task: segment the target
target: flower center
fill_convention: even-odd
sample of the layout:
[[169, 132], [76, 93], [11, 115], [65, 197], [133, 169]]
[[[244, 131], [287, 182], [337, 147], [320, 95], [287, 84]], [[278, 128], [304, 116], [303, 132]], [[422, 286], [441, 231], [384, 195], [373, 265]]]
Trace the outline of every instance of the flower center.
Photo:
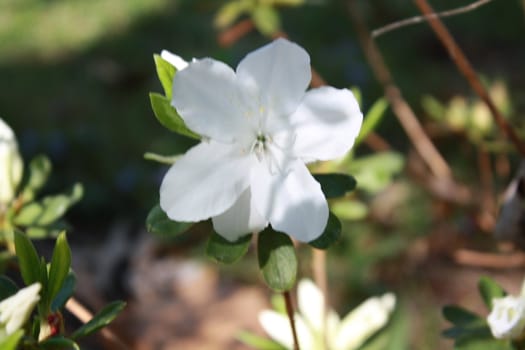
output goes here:
[[255, 153], [256, 156], [259, 161], [262, 161], [265, 152], [267, 148], [266, 142], [270, 139], [265, 135], [261, 133], [260, 133], [258, 134], [257, 134], [256, 138], [251, 148], [252, 152], [256, 152]]

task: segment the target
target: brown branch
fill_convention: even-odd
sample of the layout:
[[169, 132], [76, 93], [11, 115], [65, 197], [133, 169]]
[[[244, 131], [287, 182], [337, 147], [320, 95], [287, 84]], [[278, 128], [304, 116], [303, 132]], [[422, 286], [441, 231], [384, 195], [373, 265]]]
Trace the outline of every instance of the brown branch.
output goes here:
[[493, 0], [479, 0], [475, 2], [465, 6], [450, 10], [444, 11], [430, 15], [424, 16], [416, 16], [406, 19], [395, 22], [374, 30], [371, 33], [372, 37], [375, 38], [388, 32], [404, 27], [424, 22], [437, 17], [442, 18], [449, 17], [461, 14], [472, 11], [482, 6], [487, 4]]
[[370, 35], [360, 15], [359, 9], [354, 0], [349, 0], [349, 13], [355, 25], [363, 49], [369, 63], [377, 79], [383, 86], [386, 97], [390, 103], [394, 112], [415, 148], [418, 153], [432, 171], [433, 175], [441, 179], [451, 179], [452, 175], [448, 165], [424, 131], [415, 114], [403, 97], [399, 89], [395, 84], [379, 50]]
[[485, 253], [465, 249], [461, 249], [453, 253], [453, 258], [455, 262], [461, 265], [478, 267], [502, 269], [515, 268], [519, 268], [525, 266], [525, 253], [520, 252], [502, 255], [503, 254]]
[[[456, 65], [461, 74], [466, 78], [471, 87], [476, 93], [486, 104], [490, 110], [494, 120], [500, 129], [510, 140], [521, 154], [525, 156], [525, 144], [515, 132], [513, 128], [509, 125], [495, 105], [493, 101], [479, 79], [471, 64], [443, 23], [438, 17], [434, 16], [433, 18], [429, 18], [429, 24], [443, 45], [447, 50], [451, 58]], [[414, 0], [417, 6], [423, 14], [427, 16], [436, 14], [426, 0]]]
[[[74, 298], [70, 298], [65, 305], [66, 309], [70, 312], [79, 320], [84, 324], [90, 321], [93, 317], [93, 315], [90, 311]], [[112, 349], [128, 350], [129, 348], [119, 337], [108, 328], [101, 328], [100, 333], [103, 339], [112, 345]]]

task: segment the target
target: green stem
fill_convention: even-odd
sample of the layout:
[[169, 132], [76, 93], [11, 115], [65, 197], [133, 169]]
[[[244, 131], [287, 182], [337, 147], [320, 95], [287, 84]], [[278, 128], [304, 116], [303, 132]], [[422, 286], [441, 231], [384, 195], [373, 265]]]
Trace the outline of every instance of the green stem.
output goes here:
[[292, 304], [290, 292], [286, 290], [283, 294], [285, 301], [286, 308], [287, 314], [289, 319], [293, 337], [294, 343], [294, 350], [300, 350], [299, 343], [296, 330], [294, 318], [294, 309]]

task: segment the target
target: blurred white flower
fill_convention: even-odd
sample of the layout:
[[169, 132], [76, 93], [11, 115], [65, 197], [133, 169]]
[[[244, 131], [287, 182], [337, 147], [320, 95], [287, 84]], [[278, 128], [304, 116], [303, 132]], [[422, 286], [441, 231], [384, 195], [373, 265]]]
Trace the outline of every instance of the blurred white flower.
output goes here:
[[172, 64], [183, 68], [174, 76], [172, 104], [190, 129], [203, 136], [204, 141], [191, 149], [173, 165], [163, 179], [160, 191], [160, 205], [172, 220], [194, 222], [211, 218], [216, 232], [229, 241], [234, 241], [248, 233], [262, 230], [270, 223], [275, 230], [287, 233], [303, 243], [314, 240], [324, 231], [328, 217], [328, 204], [319, 184], [309, 172], [305, 164], [315, 160], [329, 160], [343, 156], [352, 146], [361, 126], [362, 116], [355, 98], [349, 90], [326, 87], [306, 91], [311, 79], [310, 58], [303, 48], [284, 39], [279, 39], [249, 54], [240, 62], [235, 71], [225, 64], [210, 58], [195, 59], [186, 66], [181, 58], [164, 51], [162, 57]]
[[188, 62], [187, 62], [179, 56], [170, 52], [166, 50], [162, 50], [161, 54], [161, 58], [163, 59], [172, 65], [179, 71], [187, 67], [188, 66]]
[[519, 296], [514, 296], [510, 295], [502, 298], [496, 298], [492, 299], [493, 307], [487, 318], [487, 321], [494, 337], [500, 339], [517, 339], [523, 337], [525, 326], [525, 297], [521, 295]]
[[40, 299], [39, 293], [41, 288], [40, 283], [36, 283], [19, 290], [17, 293], [5, 299], [0, 302], [0, 339], [9, 335], [22, 328], [24, 324], [28, 319], [34, 307]]
[[[359, 348], [366, 340], [384, 326], [388, 321], [390, 315], [394, 309], [396, 300], [394, 294], [388, 292], [382, 296], [369, 298], [349, 313], [342, 321], [335, 311], [331, 309], [327, 311], [325, 319], [324, 304], [324, 296], [317, 286], [309, 279], [302, 279], [298, 285], [298, 312], [294, 316], [300, 348], [304, 350], [320, 350], [324, 349], [335, 350], [351, 350]], [[293, 349], [293, 336], [288, 318], [281, 313], [271, 310], [264, 310], [259, 315], [259, 321], [270, 337], [288, 349]]]
[[19, 153], [16, 138], [11, 128], [0, 117], [0, 207], [10, 202], [14, 198], [18, 184], [19, 184], [22, 176], [23, 168], [23, 163]]

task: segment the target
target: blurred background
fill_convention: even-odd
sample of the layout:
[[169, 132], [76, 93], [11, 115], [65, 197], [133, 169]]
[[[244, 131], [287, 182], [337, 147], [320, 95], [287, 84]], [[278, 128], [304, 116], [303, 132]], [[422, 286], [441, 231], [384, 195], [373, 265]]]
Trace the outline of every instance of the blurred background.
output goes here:
[[[54, 170], [46, 190], [51, 193], [81, 181], [85, 188], [84, 199], [68, 213], [75, 270], [79, 277], [78, 297], [92, 310], [117, 297], [129, 301], [129, 306], [113, 327], [133, 349], [245, 349], [234, 337], [240, 329], [262, 334], [255, 314], [267, 306], [270, 294], [260, 279], [253, 251], [235, 266], [216, 266], [203, 256], [208, 227], [204, 222], [176, 240], [146, 234], [144, 224], [149, 209], [157, 203], [159, 186], [167, 167], [142, 158], [147, 151], [170, 155], [184, 152], [194, 141], [169, 132], [158, 123], [149, 104], [148, 92], [162, 92], [152, 56], [165, 48], [187, 59], [209, 56], [234, 66], [250, 51], [270, 41], [273, 34], [283, 33], [309, 51], [313, 67], [330, 86], [360, 88], [364, 113], [383, 95], [383, 87], [377, 82], [361, 49], [346, 1], [308, 0], [293, 6], [271, 6], [270, 14], [253, 16], [243, 14], [229, 21], [218, 17], [227, 1], [189, 0], [0, 0], [0, 115], [15, 130], [25, 162], [41, 152], [50, 156]], [[495, 241], [493, 232], [502, 195], [521, 161], [517, 153], [502, 136], [429, 27], [424, 23], [394, 30], [375, 39], [398, 86], [466, 192], [464, 202], [440, 197], [425, 182], [428, 172], [392, 111], [387, 109], [374, 134], [384, 143], [366, 142], [358, 146], [348, 170], [358, 178], [358, 190], [343, 202], [333, 202], [333, 208], [344, 220], [344, 238], [328, 251], [328, 276], [331, 302], [342, 315], [369, 296], [392, 290], [398, 295], [399, 306], [382, 339], [373, 339], [368, 348], [409, 349], [451, 349], [453, 344], [439, 336], [445, 326], [440, 309], [451, 302], [485, 313], [476, 290], [479, 276], [490, 275], [512, 292], [517, 292], [521, 283], [525, 261], [516, 246]], [[523, 137], [525, 129], [525, 74], [521, 74], [525, 60], [525, 13], [523, 0], [493, 0], [489, 5], [444, 21], [482, 77], [500, 108]], [[357, 1], [361, 17], [371, 30], [419, 14], [412, 0]], [[299, 248], [303, 276], [311, 275], [309, 249]], [[432, 1], [437, 11], [466, 5], [472, 1]]]

